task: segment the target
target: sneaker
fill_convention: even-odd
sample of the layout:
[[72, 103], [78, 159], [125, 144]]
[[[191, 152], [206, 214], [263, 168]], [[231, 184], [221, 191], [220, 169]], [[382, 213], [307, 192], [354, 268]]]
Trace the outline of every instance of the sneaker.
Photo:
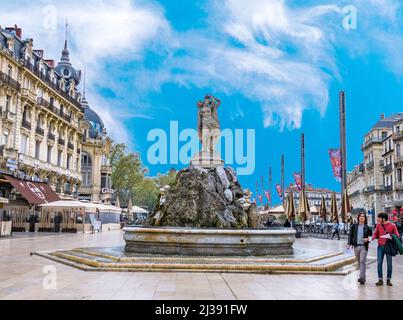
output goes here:
[[392, 284], [390, 279], [387, 279], [387, 286], [393, 286], [393, 284]]
[[376, 286], [382, 286], [383, 284], [383, 280], [381, 279], [380, 278], [376, 284]]
[[361, 285], [365, 284], [365, 280], [361, 278], [359, 278], [358, 281]]

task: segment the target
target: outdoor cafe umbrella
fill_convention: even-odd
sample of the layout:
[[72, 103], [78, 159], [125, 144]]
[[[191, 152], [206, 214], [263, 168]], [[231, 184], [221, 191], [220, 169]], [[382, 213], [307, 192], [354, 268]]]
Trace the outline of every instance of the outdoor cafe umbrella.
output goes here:
[[337, 223], [339, 219], [338, 216], [338, 211], [337, 207], [336, 196], [335, 192], [333, 192], [331, 198], [331, 207], [330, 212], [331, 216], [331, 220], [333, 223]]
[[287, 218], [291, 221], [293, 221], [295, 218], [295, 209], [293, 193], [291, 190], [287, 195], [286, 202], [286, 212]]
[[304, 190], [301, 190], [300, 195], [298, 213], [299, 217], [302, 222], [306, 221], [310, 212], [309, 204]]
[[127, 207], [127, 212], [129, 218], [131, 215], [131, 213], [133, 209], [132, 201], [130, 197], [129, 200]]
[[347, 221], [347, 214], [351, 212], [351, 209], [348, 196], [347, 190], [344, 190], [343, 194], [342, 195], [341, 212], [341, 218], [343, 223], [346, 223]]
[[120, 208], [121, 206], [120, 205], [120, 201], [118, 196], [116, 197], [115, 206]]
[[321, 203], [320, 208], [320, 218], [324, 220], [322, 221], [326, 221], [327, 216], [327, 212], [325, 200], [324, 196], [322, 195]]

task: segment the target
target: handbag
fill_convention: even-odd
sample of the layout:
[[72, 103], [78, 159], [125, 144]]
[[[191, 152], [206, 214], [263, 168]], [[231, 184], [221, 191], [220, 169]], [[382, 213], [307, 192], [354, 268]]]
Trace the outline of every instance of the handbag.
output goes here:
[[[392, 239], [386, 239], [385, 247], [385, 253], [388, 255], [392, 256], [396, 256], [398, 253], [398, 249], [395, 241], [392, 236]], [[382, 226], [386, 234], [390, 234], [386, 229], [384, 225], [381, 223]]]

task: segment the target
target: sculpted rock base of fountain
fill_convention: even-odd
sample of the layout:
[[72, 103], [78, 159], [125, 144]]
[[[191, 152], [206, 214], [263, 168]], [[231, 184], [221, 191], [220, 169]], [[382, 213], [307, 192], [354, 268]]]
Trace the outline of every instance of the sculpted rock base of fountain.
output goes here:
[[216, 167], [217, 168], [203, 168], [192, 165], [178, 172], [175, 184], [170, 187], [168, 186], [162, 189], [159, 201], [154, 214], [149, 218], [148, 226], [200, 227], [217, 228], [246, 228], [250, 227], [255, 228], [258, 226], [251, 217], [257, 213], [255, 204], [250, 203], [250, 192], [247, 190], [243, 190], [234, 172], [231, 168]]

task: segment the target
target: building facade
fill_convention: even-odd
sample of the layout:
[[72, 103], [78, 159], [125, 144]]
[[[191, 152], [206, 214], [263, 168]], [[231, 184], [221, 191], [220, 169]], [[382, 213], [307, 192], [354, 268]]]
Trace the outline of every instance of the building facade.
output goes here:
[[[48, 186], [61, 198], [76, 198], [82, 195], [88, 195], [87, 200], [109, 202], [111, 193], [110, 186], [111, 168], [107, 159], [110, 151], [111, 143], [101, 119], [90, 107], [77, 88], [81, 81], [81, 71], [72, 66], [66, 38], [59, 63], [45, 58], [45, 50], [34, 50], [33, 39], [23, 39], [21, 28], [15, 27], [0, 29], [0, 182], [0, 196], [11, 200], [9, 206], [23, 204], [23, 194], [7, 181], [8, 177], [31, 183], [31, 189], [43, 195], [39, 189]], [[83, 183], [84, 172], [87, 180]]]
[[[305, 191], [309, 206], [312, 208], [314, 206], [319, 208], [321, 204], [322, 196], [324, 196], [326, 206], [329, 211], [331, 204], [331, 198], [333, 191], [329, 189], [325, 188], [316, 188], [309, 184], [305, 184]], [[296, 185], [291, 183], [285, 190], [285, 198], [289, 192], [293, 192], [295, 203], [296, 208], [298, 208], [299, 204], [300, 191]], [[338, 208], [342, 207], [341, 206], [341, 196], [340, 192], [336, 192], [336, 199]]]
[[391, 213], [396, 210], [400, 211], [403, 204], [403, 195], [402, 174], [403, 158], [401, 155], [401, 147], [403, 139], [403, 135], [400, 130], [403, 129], [403, 113], [399, 113], [388, 117], [381, 116], [377, 122], [365, 136], [361, 149], [364, 156], [364, 160], [362, 164], [358, 166], [360, 168], [357, 172], [357, 167], [352, 171], [348, 175], [348, 191], [353, 208], [362, 208], [367, 212], [374, 215], [381, 212]]

